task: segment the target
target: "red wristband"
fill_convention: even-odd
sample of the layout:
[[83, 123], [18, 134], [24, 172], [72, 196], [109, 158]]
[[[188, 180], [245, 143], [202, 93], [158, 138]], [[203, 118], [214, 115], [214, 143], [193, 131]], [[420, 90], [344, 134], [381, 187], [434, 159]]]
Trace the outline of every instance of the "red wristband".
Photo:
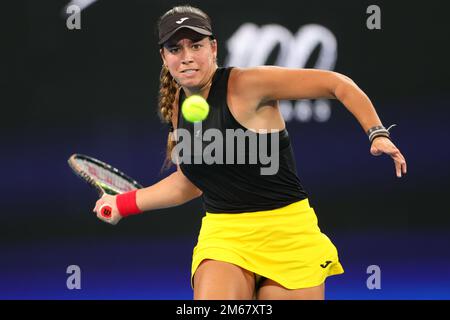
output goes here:
[[118, 209], [119, 213], [122, 217], [128, 217], [126, 216], [142, 213], [142, 210], [139, 209], [136, 203], [136, 194], [137, 190], [133, 190], [122, 194], [118, 194], [116, 197], [116, 205]]

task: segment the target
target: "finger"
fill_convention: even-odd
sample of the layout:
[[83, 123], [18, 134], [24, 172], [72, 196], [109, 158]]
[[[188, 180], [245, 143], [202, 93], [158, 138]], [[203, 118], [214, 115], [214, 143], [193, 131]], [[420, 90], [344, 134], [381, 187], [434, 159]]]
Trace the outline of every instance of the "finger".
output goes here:
[[97, 209], [105, 202], [101, 200], [103, 199], [100, 199], [96, 201], [96, 204], [93, 210], [93, 212], [97, 212]]
[[395, 166], [396, 176], [400, 178], [401, 177], [402, 169], [402, 158], [400, 153], [396, 151], [390, 153], [391, 156], [394, 161]]
[[96, 212], [97, 210], [98, 205], [98, 201], [97, 201], [94, 207], [93, 212]]
[[105, 203], [108, 195], [105, 192], [96, 202], [95, 209], [94, 207], [94, 212], [96, 212], [100, 207], [101, 206]]
[[98, 219], [106, 223], [113, 225], [117, 224], [117, 221], [114, 220], [116, 219], [110, 218], [109, 219], [105, 217], [100, 213], [97, 214]]
[[396, 161], [395, 160], [395, 164], [396, 174], [399, 179], [401, 176], [401, 166], [400, 162]]
[[407, 167], [406, 160], [402, 154], [400, 152], [400, 155], [402, 159], [402, 171], [405, 175], [407, 172]]
[[401, 171], [404, 174], [406, 174], [407, 170], [406, 161], [404, 157], [400, 152], [401, 151], [398, 151], [397, 158], [400, 163]]

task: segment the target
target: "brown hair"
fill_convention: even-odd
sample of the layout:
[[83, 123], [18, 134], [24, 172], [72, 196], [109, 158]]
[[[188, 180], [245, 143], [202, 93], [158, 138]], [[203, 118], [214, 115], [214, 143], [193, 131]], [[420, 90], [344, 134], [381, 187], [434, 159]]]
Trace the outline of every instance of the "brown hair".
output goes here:
[[[159, 99], [158, 113], [161, 119], [164, 123], [168, 123], [170, 128], [173, 128], [172, 123], [173, 107], [178, 89], [178, 85], [173, 78], [168, 69], [164, 64], [161, 70], [160, 76]], [[173, 133], [171, 129], [167, 138], [166, 156], [163, 165], [163, 169], [167, 169], [171, 167], [172, 162], [171, 157], [171, 153], [177, 142], [171, 140]]]
[[[170, 128], [172, 128], [173, 105], [177, 94], [178, 85], [170, 73], [167, 67], [163, 64], [160, 76], [159, 99], [158, 113], [161, 119], [164, 123], [168, 123]], [[180, 6], [174, 7], [161, 16], [158, 21], [158, 31], [159, 31], [162, 19], [170, 15], [182, 13], [194, 13], [203, 17], [209, 21], [211, 21], [208, 15], [199, 9], [188, 5]], [[172, 164], [171, 153], [177, 142], [172, 141], [172, 130], [168, 134], [165, 160], [163, 166], [163, 170], [170, 168]]]

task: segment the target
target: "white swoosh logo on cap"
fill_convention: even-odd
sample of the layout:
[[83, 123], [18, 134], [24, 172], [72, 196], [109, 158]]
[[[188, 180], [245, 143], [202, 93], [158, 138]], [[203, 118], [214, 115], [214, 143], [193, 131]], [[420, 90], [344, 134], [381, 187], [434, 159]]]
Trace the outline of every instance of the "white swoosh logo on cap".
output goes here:
[[177, 24], [181, 24], [182, 23], [186, 20], [190, 18], [187, 17], [183, 17], [185, 18], [181, 18], [180, 20], [176, 21]]

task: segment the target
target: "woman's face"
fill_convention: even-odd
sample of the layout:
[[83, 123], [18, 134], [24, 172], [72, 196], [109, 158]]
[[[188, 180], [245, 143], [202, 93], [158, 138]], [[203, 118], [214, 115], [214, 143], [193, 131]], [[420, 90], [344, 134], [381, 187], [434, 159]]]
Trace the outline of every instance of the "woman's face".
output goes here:
[[174, 79], [183, 87], [191, 90], [200, 89], [208, 83], [212, 76], [216, 67], [217, 45], [215, 40], [211, 41], [210, 39], [189, 29], [182, 29], [166, 42], [161, 50], [161, 55], [164, 62]]

